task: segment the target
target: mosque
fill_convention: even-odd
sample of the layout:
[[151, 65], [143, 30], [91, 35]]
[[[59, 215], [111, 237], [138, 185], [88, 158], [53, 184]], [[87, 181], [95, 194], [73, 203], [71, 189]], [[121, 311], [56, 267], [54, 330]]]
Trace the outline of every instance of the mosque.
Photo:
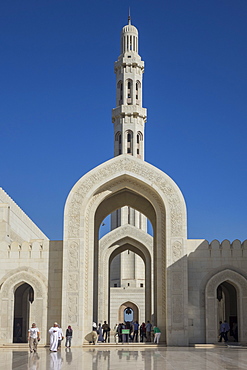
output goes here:
[[[210, 243], [204, 239], [187, 239], [187, 217], [185, 200], [178, 186], [168, 175], [144, 160], [146, 109], [142, 105], [142, 99], [144, 64], [138, 52], [138, 31], [129, 18], [127, 25], [123, 27], [121, 35], [121, 51], [114, 68], [116, 76], [116, 106], [112, 111], [112, 120], [114, 128], [114, 157], [82, 176], [72, 188], [66, 201], [64, 212], [64, 232], [62, 241], [52, 241], [40, 230], [4, 190], [0, 188], [0, 298], [1, 312], [0, 345], [27, 341], [27, 328], [35, 321], [41, 332], [41, 344], [46, 344], [48, 328], [57, 320], [65, 329], [70, 324], [74, 330], [73, 345], [82, 346], [86, 334], [91, 331], [92, 322], [108, 321], [112, 329], [116, 323], [129, 319], [144, 323], [148, 320], [161, 329], [161, 340], [169, 346], [186, 346], [197, 343], [214, 343], [218, 341], [219, 321], [227, 320], [232, 328], [238, 326], [238, 341], [247, 343], [247, 239], [243, 242], [236, 240], [232, 243], [225, 239], [221, 244], [216, 239]], [[111, 217], [111, 231], [101, 238], [99, 230], [106, 217]]]

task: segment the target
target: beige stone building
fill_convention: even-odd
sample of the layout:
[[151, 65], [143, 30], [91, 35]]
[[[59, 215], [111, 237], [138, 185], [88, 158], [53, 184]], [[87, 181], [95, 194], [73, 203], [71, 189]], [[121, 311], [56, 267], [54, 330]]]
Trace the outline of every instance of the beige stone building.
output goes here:
[[[82, 345], [86, 334], [91, 331], [93, 321], [97, 322], [108, 321], [112, 329], [116, 323], [126, 320], [150, 321], [161, 328], [163, 341], [170, 345], [184, 346], [194, 343], [215, 343], [218, 339], [218, 321], [227, 319], [231, 327], [238, 325], [238, 340], [247, 343], [247, 241], [236, 240], [232, 243], [226, 240], [221, 243], [215, 240], [210, 243], [203, 239], [191, 240], [187, 238], [187, 217], [185, 200], [179, 188], [170, 177], [144, 160], [145, 127], [147, 112], [142, 105], [142, 97], [144, 64], [138, 52], [138, 32], [129, 19], [121, 34], [121, 49], [119, 58], [115, 63], [116, 85], [116, 106], [111, 113], [114, 130], [114, 158], [100, 165], [81, 177], [71, 190], [67, 199], [64, 212], [64, 235], [62, 241], [51, 241], [45, 235], [4, 191], [0, 188], [0, 297], [1, 311], [0, 344], [26, 341], [27, 329], [32, 322], [36, 322], [42, 334], [42, 344], [48, 343], [47, 331], [54, 321], [60, 322], [63, 328], [70, 324], [74, 330], [73, 345]], [[111, 216], [111, 231], [100, 238], [99, 230], [105, 218]]]

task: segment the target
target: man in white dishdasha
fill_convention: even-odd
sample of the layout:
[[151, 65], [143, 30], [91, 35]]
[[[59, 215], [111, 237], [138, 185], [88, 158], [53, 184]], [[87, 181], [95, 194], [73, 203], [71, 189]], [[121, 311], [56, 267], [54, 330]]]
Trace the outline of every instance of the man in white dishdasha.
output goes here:
[[50, 351], [53, 352], [57, 352], [60, 329], [57, 322], [55, 322], [53, 326], [49, 329], [50, 339]]

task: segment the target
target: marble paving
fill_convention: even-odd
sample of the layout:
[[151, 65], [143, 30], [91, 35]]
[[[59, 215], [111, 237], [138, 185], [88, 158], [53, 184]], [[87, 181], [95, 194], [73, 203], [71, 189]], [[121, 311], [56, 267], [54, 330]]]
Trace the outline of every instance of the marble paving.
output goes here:
[[62, 369], [79, 370], [83, 369], [88, 370], [124, 370], [128, 369], [141, 370], [184, 370], [198, 370], [243, 369], [247, 369], [247, 348], [231, 348], [227, 347], [211, 348], [189, 348], [175, 347], [170, 348], [162, 347], [144, 348], [137, 347], [111, 348], [101, 347], [98, 345], [87, 348], [76, 348], [66, 349], [63, 347], [58, 353], [50, 353], [48, 348], [39, 348], [37, 354], [30, 354], [27, 348], [20, 349], [0, 348], [0, 370], [60, 370]]

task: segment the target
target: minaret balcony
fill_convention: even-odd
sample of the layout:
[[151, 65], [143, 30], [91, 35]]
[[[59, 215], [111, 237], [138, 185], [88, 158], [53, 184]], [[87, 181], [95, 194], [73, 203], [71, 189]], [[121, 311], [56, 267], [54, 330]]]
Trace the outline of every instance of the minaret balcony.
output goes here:
[[112, 118], [116, 118], [126, 116], [124, 115], [129, 115], [133, 116], [138, 117], [138, 116], [145, 120], [146, 120], [147, 116], [147, 109], [139, 106], [137, 105], [121, 105], [113, 109], [112, 110]]

